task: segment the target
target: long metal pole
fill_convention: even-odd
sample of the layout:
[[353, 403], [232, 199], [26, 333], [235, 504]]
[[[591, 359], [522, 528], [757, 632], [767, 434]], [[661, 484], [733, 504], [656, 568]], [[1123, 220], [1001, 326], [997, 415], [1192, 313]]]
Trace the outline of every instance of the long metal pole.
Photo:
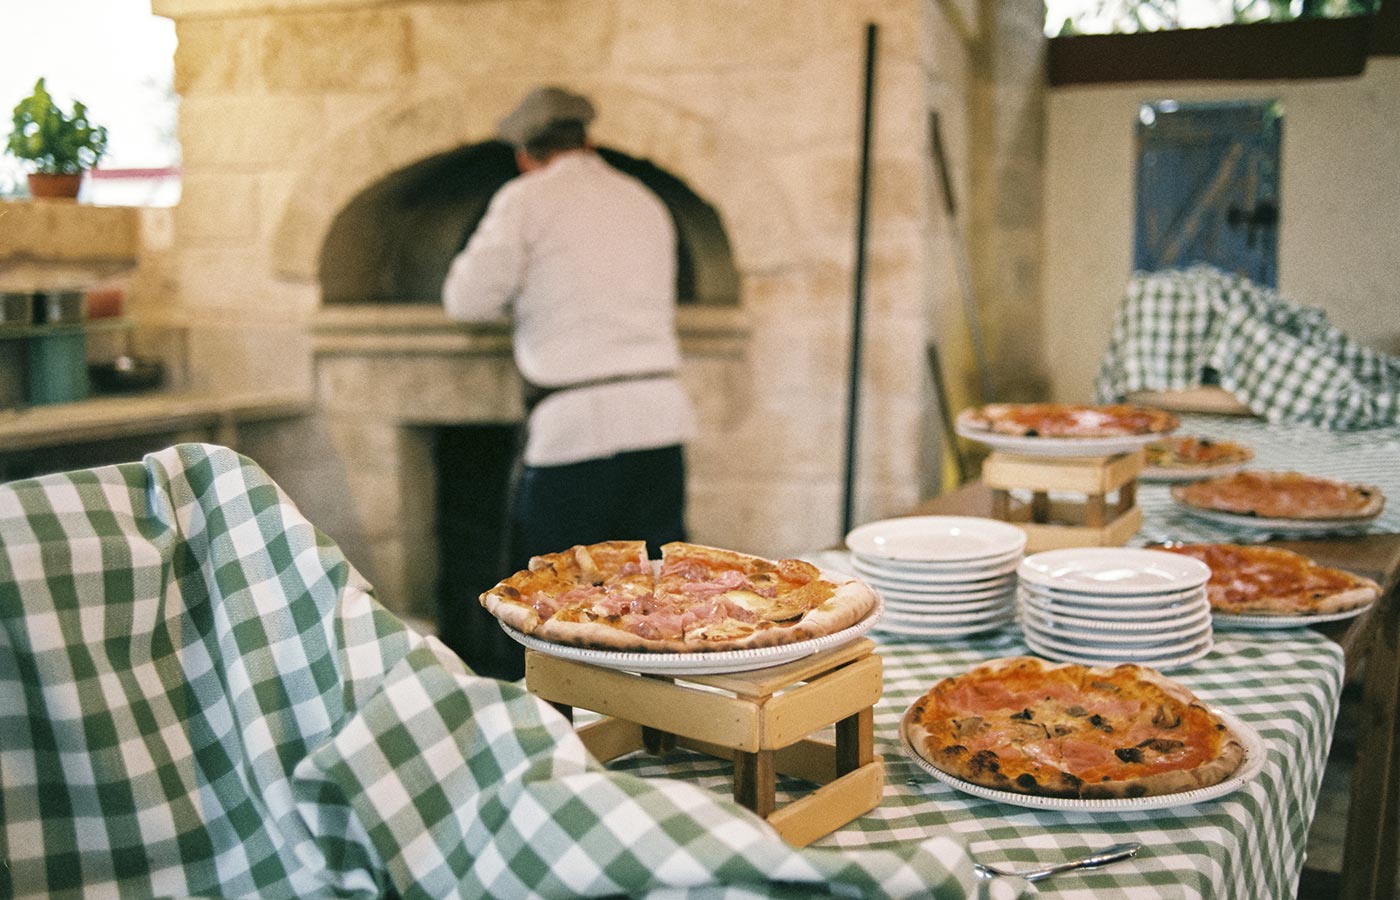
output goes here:
[[870, 173], [870, 155], [872, 131], [875, 67], [877, 46], [878, 25], [872, 21], [866, 27], [864, 89], [859, 174], [851, 338], [842, 529], [843, 535], [852, 530], [862, 354], [862, 334]]

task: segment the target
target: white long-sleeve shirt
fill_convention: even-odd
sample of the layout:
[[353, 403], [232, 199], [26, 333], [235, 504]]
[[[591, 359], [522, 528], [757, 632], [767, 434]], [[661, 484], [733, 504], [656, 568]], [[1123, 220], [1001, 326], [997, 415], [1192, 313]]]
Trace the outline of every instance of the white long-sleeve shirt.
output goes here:
[[[653, 193], [588, 150], [561, 154], [543, 168], [515, 178], [499, 190], [465, 248], [453, 261], [443, 286], [443, 302], [450, 317], [477, 322], [511, 315], [514, 325], [514, 357], [522, 376], [533, 385], [549, 388], [643, 373], [676, 373], [681, 358], [675, 330], [675, 233], [668, 211]], [[673, 375], [572, 389], [548, 395], [531, 414], [524, 462], [538, 466], [561, 464], [682, 443], [694, 434], [694, 419], [690, 401]]]

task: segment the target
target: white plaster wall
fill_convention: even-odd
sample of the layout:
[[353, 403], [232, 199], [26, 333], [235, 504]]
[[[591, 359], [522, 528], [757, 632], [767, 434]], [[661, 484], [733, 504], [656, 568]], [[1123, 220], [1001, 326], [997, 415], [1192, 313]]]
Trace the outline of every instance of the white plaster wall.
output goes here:
[[1279, 289], [1299, 302], [1323, 307], [1336, 325], [1369, 346], [1400, 353], [1400, 110], [1400, 59], [1377, 57], [1358, 78], [1221, 84], [1173, 83], [1057, 88], [1048, 93], [1044, 234], [1044, 350], [1055, 399], [1087, 400], [1131, 266], [1133, 233], [1134, 129], [1139, 104], [1157, 99], [1204, 100], [1279, 98], [1285, 105], [1280, 183]]

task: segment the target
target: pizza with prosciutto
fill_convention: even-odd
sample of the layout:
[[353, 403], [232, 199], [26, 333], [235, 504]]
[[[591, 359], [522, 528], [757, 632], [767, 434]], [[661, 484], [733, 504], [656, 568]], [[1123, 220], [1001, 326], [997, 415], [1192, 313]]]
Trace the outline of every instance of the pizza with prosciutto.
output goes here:
[[1342, 570], [1319, 565], [1301, 554], [1275, 547], [1215, 543], [1209, 544], [1169, 545], [1153, 548], [1195, 557], [1211, 569], [1207, 592], [1212, 610], [1225, 614], [1259, 616], [1302, 616], [1338, 613], [1361, 608], [1373, 602], [1380, 594], [1379, 584], [1371, 580]]
[[1053, 798], [1112, 799], [1158, 796], [1214, 786], [1234, 775], [1246, 758], [1244, 745], [1222, 720], [1181, 685], [1151, 669], [1130, 664], [1107, 668], [1051, 663], [1031, 656], [992, 661], [938, 683], [908, 709], [901, 726], [907, 743], [930, 765], [960, 780], [996, 790]]
[[873, 591], [857, 580], [827, 577], [816, 566], [794, 559], [770, 560], [733, 551], [682, 542], [664, 544], [659, 565], [648, 559], [644, 541], [609, 541], [534, 557], [527, 567], [480, 595], [480, 603], [509, 628], [552, 642], [585, 648], [630, 652], [715, 652], [790, 644], [838, 632], [864, 619], [878, 604]]
[[1172, 498], [1185, 505], [1204, 509], [1264, 518], [1314, 520], [1364, 519], [1378, 515], [1384, 507], [1384, 496], [1377, 487], [1354, 484], [1288, 471], [1247, 470], [1230, 475], [1173, 487]]
[[1180, 424], [1176, 416], [1163, 410], [1129, 405], [1083, 405], [1052, 403], [994, 403], [963, 411], [958, 418], [959, 424], [969, 430], [1017, 436], [1057, 438], [1097, 438], [1131, 436], [1170, 432]]

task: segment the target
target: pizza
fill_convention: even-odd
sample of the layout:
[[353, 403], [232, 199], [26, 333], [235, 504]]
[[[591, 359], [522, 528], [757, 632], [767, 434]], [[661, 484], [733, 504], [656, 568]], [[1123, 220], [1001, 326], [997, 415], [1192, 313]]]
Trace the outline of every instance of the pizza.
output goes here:
[[1309, 520], [1363, 519], [1378, 516], [1384, 505], [1383, 493], [1374, 486], [1354, 484], [1288, 471], [1267, 471], [1250, 470], [1172, 488], [1172, 497], [1186, 506], [1265, 518]]
[[987, 662], [965, 673], [939, 681], [907, 711], [901, 725], [906, 742], [931, 766], [960, 780], [996, 790], [1043, 797], [1083, 799], [1118, 799], [1164, 795], [1213, 786], [1229, 778], [1245, 762], [1245, 746], [1227, 724], [1183, 686], [1148, 668], [1128, 663], [1110, 668], [1050, 663], [1034, 657], [1017, 657]]
[[958, 418], [959, 424], [971, 431], [983, 431], [1015, 436], [1065, 438], [1090, 438], [1146, 435], [1169, 432], [1178, 426], [1177, 416], [1163, 410], [1127, 405], [1082, 405], [1051, 403], [994, 403], [963, 411]]
[[644, 541], [609, 541], [533, 557], [528, 566], [480, 595], [480, 603], [509, 628], [547, 641], [586, 648], [630, 652], [715, 652], [789, 644], [838, 632], [866, 618], [878, 602], [871, 588], [853, 579], [828, 577], [813, 564], [793, 559], [771, 560], [729, 550], [682, 542], [664, 544], [659, 565], [649, 559]]
[[1304, 616], [1337, 613], [1361, 608], [1373, 602], [1380, 594], [1379, 584], [1369, 579], [1338, 569], [1322, 566], [1296, 552], [1274, 547], [1217, 543], [1209, 544], [1167, 545], [1155, 548], [1193, 557], [1205, 563], [1212, 571], [1206, 590], [1213, 611], [1229, 614], [1259, 616]]
[[1146, 465], [1152, 468], [1178, 470], [1205, 469], [1248, 462], [1254, 455], [1248, 447], [1234, 442], [1195, 436], [1172, 436], [1145, 446]]

